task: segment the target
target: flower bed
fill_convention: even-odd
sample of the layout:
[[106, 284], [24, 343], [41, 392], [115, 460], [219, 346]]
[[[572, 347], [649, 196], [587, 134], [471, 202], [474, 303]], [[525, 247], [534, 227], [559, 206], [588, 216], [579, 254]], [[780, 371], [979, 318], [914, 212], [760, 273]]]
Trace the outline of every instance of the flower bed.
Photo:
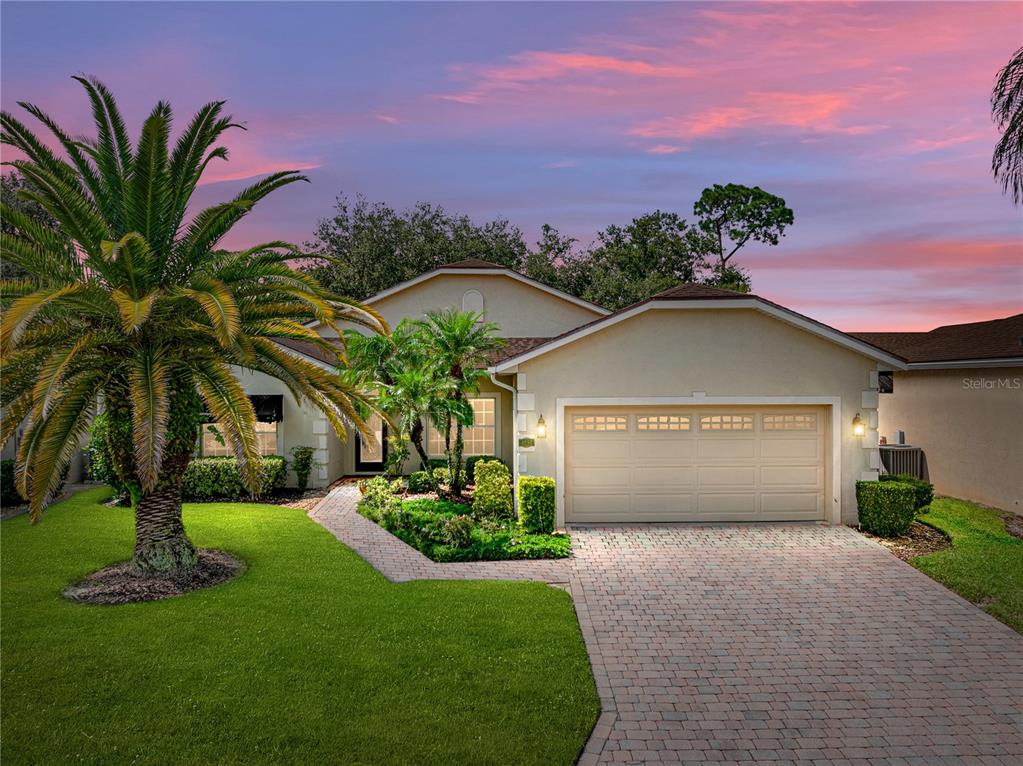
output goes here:
[[571, 543], [567, 534], [536, 534], [524, 531], [515, 519], [475, 512], [470, 505], [434, 497], [405, 498], [401, 481], [388, 483], [385, 479], [374, 479], [366, 483], [362, 500], [359, 504], [359, 512], [434, 561], [451, 562], [565, 558], [570, 555]]

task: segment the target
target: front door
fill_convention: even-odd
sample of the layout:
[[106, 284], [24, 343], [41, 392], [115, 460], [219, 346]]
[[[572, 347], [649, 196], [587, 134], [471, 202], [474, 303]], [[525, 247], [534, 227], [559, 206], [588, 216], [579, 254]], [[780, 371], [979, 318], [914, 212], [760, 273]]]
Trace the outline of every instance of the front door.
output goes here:
[[357, 472], [383, 471], [387, 453], [386, 443], [387, 435], [386, 425], [379, 415], [374, 414], [366, 421], [375, 438], [376, 444], [367, 444], [360, 433], [356, 441], [355, 467]]

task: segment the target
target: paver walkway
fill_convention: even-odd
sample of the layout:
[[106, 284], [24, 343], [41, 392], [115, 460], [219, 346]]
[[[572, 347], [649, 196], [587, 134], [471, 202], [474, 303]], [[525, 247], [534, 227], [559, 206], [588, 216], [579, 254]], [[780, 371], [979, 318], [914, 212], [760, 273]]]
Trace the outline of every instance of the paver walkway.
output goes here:
[[572, 528], [574, 555], [569, 561], [434, 564], [355, 512], [356, 488], [339, 487], [311, 515], [391, 579], [442, 578], [538, 579], [569, 583], [604, 709], [579, 764], [669, 762], [939, 766], [955, 764], [1023, 765], [1023, 637], [849, 528], [794, 524], [727, 526], [653, 525]]

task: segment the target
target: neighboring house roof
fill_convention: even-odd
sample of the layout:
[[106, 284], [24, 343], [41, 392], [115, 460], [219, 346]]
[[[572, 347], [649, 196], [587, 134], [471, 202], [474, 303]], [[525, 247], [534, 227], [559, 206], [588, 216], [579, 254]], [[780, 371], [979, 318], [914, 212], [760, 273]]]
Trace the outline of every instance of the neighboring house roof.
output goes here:
[[468, 259], [443, 265], [386, 289], [362, 301], [370, 305], [383, 299], [426, 281], [445, 274], [477, 274], [506, 276], [566, 301], [582, 307], [601, 315], [607, 315], [611, 313], [608, 309], [552, 287], [505, 266], [480, 259]]
[[518, 364], [540, 356], [628, 318], [652, 309], [678, 308], [682, 309], [717, 308], [750, 309], [757, 310], [870, 357], [889, 364], [896, 369], [906, 369], [905, 360], [899, 355], [863, 339], [857, 338], [756, 295], [698, 284], [682, 284], [658, 293], [653, 296], [607, 316], [598, 318], [526, 350], [507, 357], [494, 364], [495, 372], [507, 371]]
[[1023, 313], [1008, 317], [980, 322], [941, 326], [927, 332], [863, 332], [851, 333], [856, 337], [904, 357], [913, 366], [921, 365], [954, 368], [965, 362], [991, 362], [997, 360], [1023, 360]]

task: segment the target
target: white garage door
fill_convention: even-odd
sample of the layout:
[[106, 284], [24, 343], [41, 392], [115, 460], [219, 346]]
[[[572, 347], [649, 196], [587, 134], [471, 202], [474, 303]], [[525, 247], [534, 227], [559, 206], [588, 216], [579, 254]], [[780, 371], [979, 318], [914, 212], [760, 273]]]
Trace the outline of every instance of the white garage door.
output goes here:
[[566, 410], [566, 517], [569, 522], [584, 523], [651, 521], [747, 521], [824, 520], [825, 440], [828, 428], [827, 408], [785, 407], [778, 408], [604, 407]]

